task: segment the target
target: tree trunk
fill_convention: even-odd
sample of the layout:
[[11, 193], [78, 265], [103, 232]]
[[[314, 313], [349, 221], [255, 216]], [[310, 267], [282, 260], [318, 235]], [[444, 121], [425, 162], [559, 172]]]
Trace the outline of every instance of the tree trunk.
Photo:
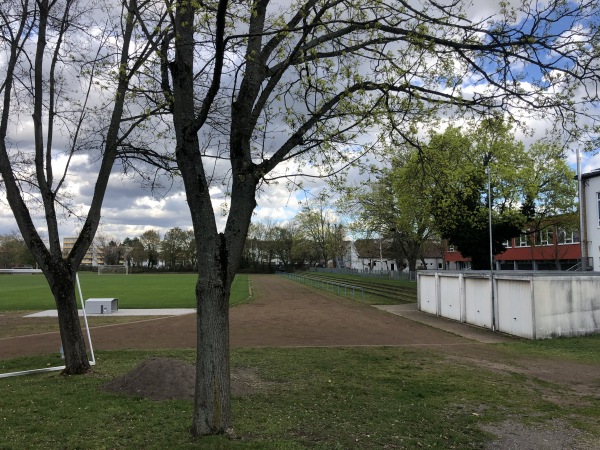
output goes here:
[[66, 375], [75, 375], [88, 373], [91, 369], [87, 354], [86, 346], [79, 319], [75, 290], [75, 279], [74, 272], [64, 268], [57, 268], [55, 267], [52, 272], [46, 275], [52, 292], [54, 296], [58, 314], [58, 318], [62, 345], [64, 353], [66, 367], [62, 372]]
[[[229, 300], [230, 286], [220, 275], [215, 262], [211, 264], [201, 264], [205, 274], [199, 273], [199, 279], [196, 287], [197, 303], [197, 353], [195, 399], [195, 407], [191, 431], [193, 436], [201, 436], [227, 433], [232, 427], [230, 395], [229, 334]], [[202, 279], [211, 280], [206, 283], [201, 282]]]

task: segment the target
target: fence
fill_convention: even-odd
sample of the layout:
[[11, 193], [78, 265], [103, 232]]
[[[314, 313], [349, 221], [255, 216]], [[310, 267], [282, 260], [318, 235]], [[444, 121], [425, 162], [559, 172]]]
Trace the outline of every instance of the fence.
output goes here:
[[313, 278], [300, 275], [293, 273], [279, 273], [279, 275], [298, 282], [314, 287], [331, 292], [344, 297], [352, 298], [353, 300], [357, 300], [356, 296], [360, 296], [360, 301], [364, 302], [364, 287], [356, 286], [335, 281]]
[[416, 282], [417, 280], [417, 272], [409, 272], [382, 270], [360, 271], [359, 269], [341, 268], [332, 268], [310, 267], [309, 271], [338, 274], [358, 276], [374, 278], [380, 278], [411, 281]]

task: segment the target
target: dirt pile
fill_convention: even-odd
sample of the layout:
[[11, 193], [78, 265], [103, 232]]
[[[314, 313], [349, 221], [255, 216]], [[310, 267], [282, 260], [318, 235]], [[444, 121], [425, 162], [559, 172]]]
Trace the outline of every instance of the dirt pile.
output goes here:
[[[188, 400], [194, 398], [195, 368], [193, 364], [174, 358], [153, 358], [143, 362], [131, 371], [110, 381], [103, 386], [104, 391], [125, 395], [137, 396], [155, 400], [162, 400], [181, 399]], [[253, 368], [234, 368], [231, 372], [231, 391], [233, 396], [246, 396], [266, 389], [271, 383], [261, 380], [257, 370]]]
[[131, 371], [110, 381], [102, 387], [109, 392], [133, 396], [138, 396], [156, 400], [185, 399], [192, 399], [194, 394], [195, 370], [194, 365], [184, 361], [172, 358], [153, 358], [143, 362]]

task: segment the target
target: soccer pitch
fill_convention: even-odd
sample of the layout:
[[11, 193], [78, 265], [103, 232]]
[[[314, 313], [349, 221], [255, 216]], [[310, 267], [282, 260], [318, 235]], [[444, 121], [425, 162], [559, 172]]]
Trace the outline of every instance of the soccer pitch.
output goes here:
[[[119, 299], [119, 309], [135, 308], [139, 309], [166, 308], [194, 308], [196, 303], [195, 298], [195, 286], [197, 279], [197, 274], [132, 274], [128, 275], [120, 274], [101, 275], [91, 272], [80, 272], [79, 277], [84, 300], [88, 298], [96, 298], [113, 297]], [[0, 299], [0, 310], [46, 310], [55, 308], [54, 300], [46, 280], [43, 275], [0, 275], [0, 291], [2, 295]], [[248, 275], [237, 275], [233, 283], [230, 304], [242, 303], [249, 298]]]

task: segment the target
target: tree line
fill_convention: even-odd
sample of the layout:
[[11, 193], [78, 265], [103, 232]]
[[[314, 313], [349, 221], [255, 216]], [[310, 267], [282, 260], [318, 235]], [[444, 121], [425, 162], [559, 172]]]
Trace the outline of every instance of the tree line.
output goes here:
[[0, 235], [0, 269], [23, 268], [34, 268], [36, 263], [34, 258], [21, 236], [15, 232], [10, 234]]
[[254, 271], [270, 271], [276, 268], [272, 262], [276, 262], [276, 266], [285, 270], [302, 269], [316, 266], [325, 267], [329, 265], [336, 266], [347, 256], [348, 249], [345, 243], [347, 231], [340, 216], [324, 195], [320, 195], [305, 204], [293, 219], [285, 223], [279, 224], [269, 220], [252, 222], [249, 228], [240, 269]]
[[192, 271], [197, 269], [197, 261], [194, 234], [192, 230], [184, 230], [179, 227], [175, 227], [168, 230], [161, 239], [159, 231], [151, 229], [144, 232], [140, 235], [132, 238], [126, 237], [121, 242], [100, 235], [95, 244], [102, 252], [103, 265], [118, 265], [123, 264], [128, 266], [131, 272], [138, 270], [150, 269], [179, 270]]

